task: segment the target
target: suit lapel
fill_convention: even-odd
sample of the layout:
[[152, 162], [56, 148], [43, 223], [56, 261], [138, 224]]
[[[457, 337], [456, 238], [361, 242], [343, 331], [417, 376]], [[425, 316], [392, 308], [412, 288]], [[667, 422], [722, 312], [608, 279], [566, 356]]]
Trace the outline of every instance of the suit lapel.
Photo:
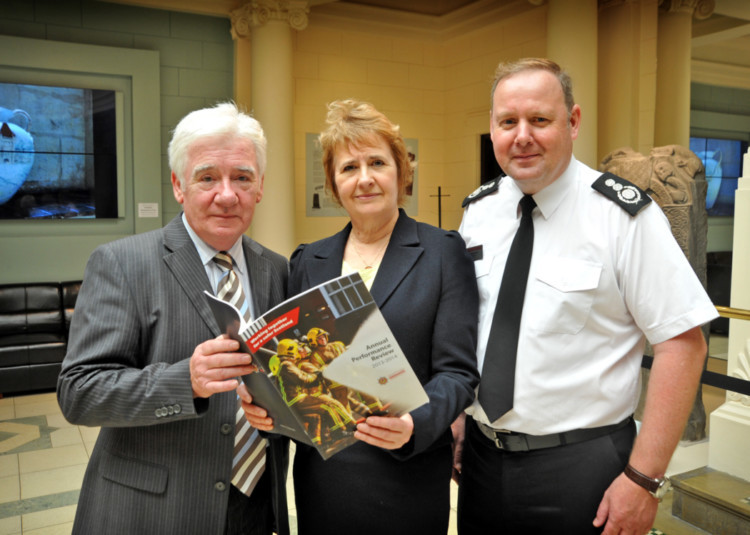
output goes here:
[[391, 238], [371, 289], [371, 293], [379, 307], [383, 307], [395, 290], [412, 269], [419, 258], [425, 250], [420, 244], [416, 221], [408, 217], [403, 210], [400, 210], [399, 218], [394, 228]]
[[163, 229], [166, 252], [164, 258], [165, 263], [187, 296], [190, 306], [194, 307], [216, 337], [221, 333], [203, 292], [207, 291], [211, 293], [212, 289], [199, 255], [182, 222], [180, 214]]
[[303, 267], [307, 283], [311, 288], [341, 275], [341, 269], [345, 245], [351, 230], [351, 222], [343, 230], [333, 236], [318, 243], [313, 253], [313, 257], [307, 261], [306, 265]]
[[246, 236], [243, 236], [243, 249], [249, 273], [250, 284], [253, 304], [256, 317], [266, 312], [271, 306], [271, 295], [270, 291], [271, 279], [271, 274], [269, 268], [269, 262], [262, 255], [262, 250], [258, 244]]
[[[384, 305], [401, 282], [408, 274], [424, 251], [420, 243], [416, 221], [408, 217], [402, 209], [399, 218], [395, 226], [388, 246], [370, 292], [380, 308]], [[313, 287], [341, 275], [341, 268], [345, 246], [351, 230], [351, 222], [341, 231], [335, 235], [318, 243], [311, 257], [304, 267], [307, 285]]]

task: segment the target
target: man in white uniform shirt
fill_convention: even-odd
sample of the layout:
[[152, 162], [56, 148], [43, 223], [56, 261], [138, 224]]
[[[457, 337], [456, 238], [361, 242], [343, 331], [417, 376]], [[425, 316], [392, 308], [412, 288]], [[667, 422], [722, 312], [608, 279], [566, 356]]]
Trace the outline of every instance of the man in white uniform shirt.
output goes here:
[[[508, 176], [488, 183], [468, 197], [460, 231], [474, 257], [480, 296], [478, 363], [480, 371], [496, 349], [487, 345], [509, 248], [519, 226], [519, 200], [525, 195], [533, 196], [533, 249], [520, 326], [511, 409], [492, 421], [479, 400], [490, 379], [483, 372], [478, 398], [467, 411], [463, 448], [457, 448], [456, 470], [460, 472], [458, 526], [460, 534], [503, 532], [639, 534], [649, 532], [656, 514], [659, 496], [669, 487], [664, 474], [692, 406], [707, 349], [700, 326], [716, 317], [716, 311], [675, 240], [660, 208], [635, 186], [613, 175], [603, 176], [572, 157], [582, 112], [574, 102], [569, 75], [547, 59], [527, 59], [498, 66], [492, 92], [491, 131], [495, 157]], [[652, 344], [655, 355], [640, 433], [637, 438], [632, 417], [640, 395], [639, 372], [646, 339]], [[453, 424], [459, 445], [463, 439], [464, 421]]]

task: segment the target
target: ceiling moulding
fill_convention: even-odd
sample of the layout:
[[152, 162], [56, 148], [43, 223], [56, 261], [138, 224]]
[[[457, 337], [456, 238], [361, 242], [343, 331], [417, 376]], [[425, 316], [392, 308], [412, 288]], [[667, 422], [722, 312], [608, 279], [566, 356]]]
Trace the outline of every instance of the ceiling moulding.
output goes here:
[[691, 60], [691, 81], [708, 85], [738, 88], [745, 89], [750, 89], [750, 67], [748, 67], [711, 62], [700, 60]]
[[744, 20], [734, 18], [716, 14], [708, 19], [700, 20], [694, 20], [692, 23], [692, 38], [695, 39], [708, 35], [729, 30], [749, 24]]
[[[310, 23], [339, 30], [349, 30], [370, 31], [398, 37], [417, 37], [442, 40], [480, 29], [485, 26], [538, 8], [526, 0], [479, 0], [448, 14], [441, 16], [425, 15], [363, 5], [335, 2], [310, 7]], [[362, 25], [352, 26], [352, 21]]]
[[235, 9], [245, 2], [238, 0], [96, 0], [102, 2], [129, 5], [150, 8], [179, 12], [183, 12], [214, 16], [228, 17], [231, 11]]
[[706, 34], [698, 37], [693, 37], [691, 40], [691, 44], [692, 48], [720, 43], [728, 40], [740, 38], [750, 35], [750, 24], [744, 24], [727, 29]]
[[747, 0], [720, 0], [716, 2], [716, 6], [714, 10], [714, 13], [750, 21], [750, 7], [748, 4]]

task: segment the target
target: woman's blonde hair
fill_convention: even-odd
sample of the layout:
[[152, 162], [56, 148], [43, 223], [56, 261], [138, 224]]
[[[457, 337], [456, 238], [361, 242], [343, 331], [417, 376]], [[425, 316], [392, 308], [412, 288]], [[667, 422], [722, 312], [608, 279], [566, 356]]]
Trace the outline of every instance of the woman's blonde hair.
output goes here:
[[398, 205], [403, 206], [406, 200], [406, 188], [411, 184], [414, 171], [414, 167], [398, 125], [393, 124], [384, 114], [380, 112], [370, 103], [352, 99], [334, 101], [329, 104], [326, 120], [328, 127], [319, 135], [325, 178], [325, 187], [337, 204], [341, 204], [335, 181], [335, 153], [338, 148], [349, 146], [360, 147], [369, 145], [380, 139], [384, 140], [390, 148], [397, 167]]

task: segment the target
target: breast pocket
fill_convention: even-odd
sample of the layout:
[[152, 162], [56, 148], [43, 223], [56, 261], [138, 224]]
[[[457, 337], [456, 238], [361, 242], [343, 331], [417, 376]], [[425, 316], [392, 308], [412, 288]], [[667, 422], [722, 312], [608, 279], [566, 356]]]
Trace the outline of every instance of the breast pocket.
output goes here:
[[581, 260], [556, 257], [544, 257], [535, 272], [534, 288], [530, 296], [532, 301], [529, 308], [524, 307], [524, 312], [532, 312], [528, 324], [531, 329], [545, 332], [565, 334], [576, 334], [582, 329], [589, 316], [602, 271], [602, 264]]
[[494, 255], [485, 255], [484, 258], [480, 259], [474, 261], [474, 265], [480, 299], [483, 302], [487, 302], [492, 294], [492, 278], [488, 276], [490, 274], [494, 258]]
[[99, 474], [105, 479], [132, 488], [155, 494], [162, 494], [166, 491], [168, 479], [168, 467], [132, 458], [128, 458], [105, 449], [101, 454], [101, 460], [99, 466]]

